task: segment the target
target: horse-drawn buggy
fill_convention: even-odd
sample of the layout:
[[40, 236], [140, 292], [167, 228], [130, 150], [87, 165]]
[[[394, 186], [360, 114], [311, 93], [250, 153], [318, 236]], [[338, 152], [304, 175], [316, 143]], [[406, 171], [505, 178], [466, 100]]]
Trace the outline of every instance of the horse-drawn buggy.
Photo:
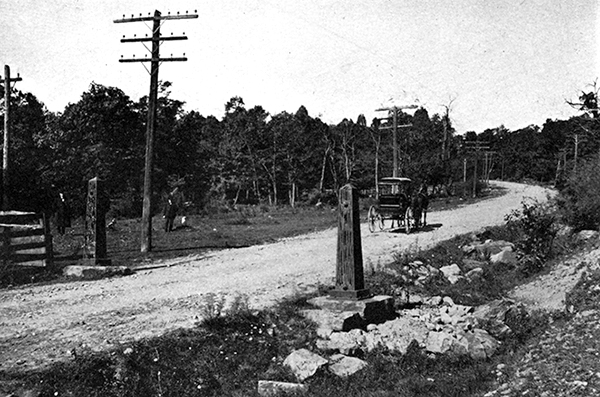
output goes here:
[[397, 227], [403, 227], [408, 235], [413, 228], [418, 228], [422, 225], [426, 225], [426, 215], [428, 204], [428, 199], [426, 189], [422, 186], [416, 193], [411, 179], [404, 177], [387, 177], [381, 179], [378, 183], [378, 195], [376, 198], [376, 203], [369, 208], [368, 215], [368, 223], [369, 229], [372, 233], [378, 228], [383, 231], [387, 220], [391, 221], [391, 228], [394, 228], [394, 223], [396, 222]]

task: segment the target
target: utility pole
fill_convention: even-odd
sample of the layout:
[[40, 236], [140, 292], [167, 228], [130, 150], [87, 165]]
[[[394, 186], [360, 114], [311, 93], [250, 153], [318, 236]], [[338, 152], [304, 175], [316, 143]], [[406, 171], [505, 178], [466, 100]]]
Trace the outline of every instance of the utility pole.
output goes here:
[[[397, 135], [398, 128], [402, 128], [411, 127], [413, 124], [398, 125], [397, 116], [398, 110], [409, 109], [415, 109], [419, 106], [415, 105], [409, 105], [405, 106], [396, 106], [385, 108], [376, 109], [376, 111], [384, 111], [393, 112], [392, 117], [392, 124], [390, 127], [389, 125], [380, 127], [380, 130], [393, 129], [393, 171], [392, 176], [397, 178], [398, 174], [398, 141]], [[389, 120], [389, 116], [385, 118], [381, 118], [381, 120]]]
[[10, 78], [10, 67], [5, 64], [4, 71], [4, 92], [5, 110], [4, 114], [3, 157], [2, 182], [2, 210], [8, 210], [10, 206], [8, 191], [9, 189], [9, 154], [10, 150], [9, 146], [10, 138], [10, 101], [12, 88], [11, 82], [23, 81], [18, 74], [16, 78]]
[[466, 191], [467, 173], [467, 159], [466, 156], [463, 160], [463, 197], [466, 198]]
[[[485, 151], [489, 150], [489, 142], [473, 141], [464, 141], [464, 148], [470, 152], [474, 152], [474, 160], [473, 183], [473, 188], [472, 197], [475, 198], [477, 194], [476, 190], [477, 182], [477, 175], [478, 159], [480, 151]], [[487, 165], [487, 153], [486, 155], [486, 167]], [[484, 174], [485, 176], [485, 169]]]
[[121, 43], [138, 42], [152, 42], [151, 58], [137, 58], [125, 59], [121, 58], [119, 62], [151, 62], [150, 77], [150, 89], [148, 101], [148, 110], [146, 130], [146, 143], [144, 177], [144, 184], [141, 241], [141, 252], [150, 252], [152, 249], [152, 216], [151, 212], [152, 184], [152, 169], [153, 151], [156, 122], [156, 112], [157, 102], [159, 65], [163, 62], [187, 61], [187, 57], [178, 57], [160, 58], [160, 46], [163, 41], [188, 40], [186, 35], [162, 37], [160, 33], [160, 29], [162, 21], [169, 20], [198, 18], [198, 14], [173, 15], [162, 16], [161, 12], [155, 10], [154, 15], [145, 17], [140, 16], [138, 17], [124, 18], [113, 22], [115, 23], [144, 22], [153, 21], [152, 37], [140, 38], [125, 38], [121, 39]]

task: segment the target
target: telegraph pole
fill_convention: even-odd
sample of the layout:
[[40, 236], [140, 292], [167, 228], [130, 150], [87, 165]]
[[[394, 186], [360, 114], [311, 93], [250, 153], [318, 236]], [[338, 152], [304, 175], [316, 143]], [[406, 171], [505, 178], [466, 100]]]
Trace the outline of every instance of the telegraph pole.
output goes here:
[[[475, 153], [474, 159], [473, 184], [473, 189], [472, 196], [474, 199], [477, 195], [476, 189], [477, 183], [477, 170], [479, 153], [482, 151], [486, 151], [489, 150], [489, 142], [473, 141], [464, 141], [465, 149]], [[486, 154], [486, 167], [487, 165], [487, 152]]]
[[[384, 126], [380, 127], [380, 130], [393, 129], [393, 171], [392, 176], [397, 178], [398, 174], [398, 148], [397, 135], [398, 128], [402, 128], [411, 127], [413, 124], [398, 125], [397, 116], [398, 110], [409, 109], [415, 109], [419, 106], [415, 105], [409, 105], [405, 106], [396, 106], [385, 108], [376, 109], [376, 111], [384, 111], [393, 112], [392, 117], [392, 126]], [[382, 118], [382, 120], [389, 120], [389, 117], [385, 118]]]
[[145, 17], [140, 16], [138, 17], [124, 18], [113, 22], [115, 23], [144, 22], [153, 21], [152, 33], [152, 37], [140, 38], [125, 38], [121, 39], [121, 43], [138, 42], [152, 42], [151, 58], [134, 58], [126, 59], [120, 58], [120, 62], [151, 62], [150, 77], [150, 89], [148, 101], [148, 110], [146, 130], [146, 143], [144, 177], [143, 209], [142, 216], [141, 241], [141, 252], [150, 252], [152, 249], [152, 216], [151, 212], [152, 184], [152, 169], [153, 151], [156, 122], [157, 92], [158, 94], [158, 77], [159, 67], [162, 62], [168, 62], [187, 61], [187, 57], [178, 57], [160, 58], [160, 46], [163, 41], [187, 40], [187, 36], [175, 36], [161, 37], [160, 30], [163, 21], [168, 20], [199, 18], [197, 14], [173, 15], [162, 16], [161, 12], [155, 10], [154, 15]]
[[9, 186], [9, 158], [10, 126], [10, 101], [12, 88], [11, 82], [23, 81], [18, 74], [16, 78], [10, 78], [10, 67], [5, 64], [4, 71], [4, 92], [5, 110], [4, 115], [3, 158], [2, 181], [2, 209], [8, 210], [10, 205], [8, 192]]

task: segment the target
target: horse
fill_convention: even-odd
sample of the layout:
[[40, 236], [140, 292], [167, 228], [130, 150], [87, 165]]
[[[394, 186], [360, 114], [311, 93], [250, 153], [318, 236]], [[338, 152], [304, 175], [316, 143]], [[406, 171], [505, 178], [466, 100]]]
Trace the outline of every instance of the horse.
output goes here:
[[429, 198], [427, 192], [427, 188], [422, 185], [417, 194], [412, 197], [411, 205], [415, 221], [415, 225], [417, 228], [421, 226], [421, 217], [422, 219], [422, 226], [427, 226], [427, 213], [429, 202]]

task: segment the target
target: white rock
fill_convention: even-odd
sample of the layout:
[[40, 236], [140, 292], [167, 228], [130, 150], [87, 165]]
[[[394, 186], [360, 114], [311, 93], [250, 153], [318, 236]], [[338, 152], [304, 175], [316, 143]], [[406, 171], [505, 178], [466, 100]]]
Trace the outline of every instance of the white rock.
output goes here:
[[291, 393], [295, 395], [300, 393], [304, 393], [308, 391], [308, 386], [306, 385], [295, 383], [260, 380], [258, 382], [258, 394], [261, 396], [278, 396], [282, 394]]
[[476, 268], [475, 268], [466, 273], [465, 276], [471, 282], [479, 279], [483, 276], [484, 272], [484, 270], [480, 267]]
[[577, 234], [577, 238], [581, 240], [585, 240], [596, 239], [598, 238], [600, 234], [598, 231], [592, 230], [583, 230]]
[[450, 265], [444, 266], [439, 269], [444, 275], [447, 278], [451, 276], [457, 276], [461, 274], [461, 270], [459, 266], [457, 264], [454, 264]]
[[507, 247], [498, 253], [490, 256], [490, 263], [504, 263], [513, 265], [517, 263], [518, 259], [516, 254], [511, 247]]
[[329, 365], [329, 371], [339, 377], [346, 377], [350, 376], [364, 368], [368, 365], [366, 361], [353, 357], [348, 357], [344, 356], [340, 359], [336, 359], [333, 363]]
[[302, 381], [312, 376], [321, 368], [328, 364], [328, 361], [322, 357], [305, 349], [300, 349], [291, 353], [284, 361], [284, 365], [289, 367], [299, 380]]
[[434, 353], [438, 353], [443, 354], [450, 350], [454, 341], [454, 339], [452, 335], [444, 331], [439, 332], [429, 332], [425, 343], [425, 347], [426, 351]]

